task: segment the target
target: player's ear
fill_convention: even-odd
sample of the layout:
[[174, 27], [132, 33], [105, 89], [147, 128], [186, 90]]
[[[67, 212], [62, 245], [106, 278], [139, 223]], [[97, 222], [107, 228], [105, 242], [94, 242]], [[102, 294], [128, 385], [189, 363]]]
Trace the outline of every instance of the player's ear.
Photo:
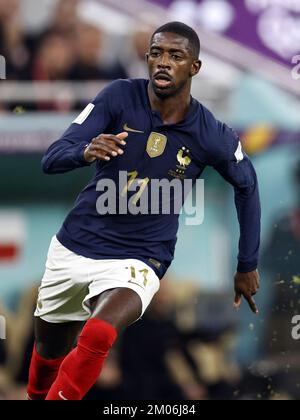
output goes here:
[[192, 64], [191, 69], [190, 76], [193, 77], [197, 75], [199, 73], [202, 66], [202, 64], [201, 60], [194, 60]]
[[145, 56], [147, 64], [149, 60], [149, 53], [146, 53]]

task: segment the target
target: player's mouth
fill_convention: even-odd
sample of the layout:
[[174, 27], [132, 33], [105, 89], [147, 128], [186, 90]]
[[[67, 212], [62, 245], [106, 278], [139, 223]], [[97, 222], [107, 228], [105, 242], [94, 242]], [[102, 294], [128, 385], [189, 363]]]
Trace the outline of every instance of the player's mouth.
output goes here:
[[169, 87], [172, 83], [172, 78], [166, 74], [164, 73], [159, 73], [154, 76], [154, 83], [156, 87], [161, 88], [165, 88]]

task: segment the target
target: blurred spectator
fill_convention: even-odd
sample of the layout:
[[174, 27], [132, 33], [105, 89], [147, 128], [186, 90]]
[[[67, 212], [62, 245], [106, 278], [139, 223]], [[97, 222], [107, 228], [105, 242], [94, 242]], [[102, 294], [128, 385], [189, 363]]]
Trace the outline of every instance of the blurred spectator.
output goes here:
[[298, 353], [299, 343], [291, 338], [291, 325], [292, 317], [299, 314], [300, 270], [299, 258], [300, 252], [300, 160], [295, 169], [294, 175], [297, 198], [297, 206], [274, 221], [273, 226], [272, 234], [263, 256], [263, 263], [267, 270], [271, 283], [269, 286], [270, 293], [273, 293], [272, 315], [269, 319], [268, 331], [266, 337], [266, 345], [268, 349], [267, 353], [272, 354], [282, 352], [294, 352]]
[[55, 31], [59, 32], [68, 36], [75, 32], [78, 21], [78, 0], [59, 0], [56, 6], [53, 19], [50, 27], [50, 31]]
[[121, 58], [122, 63], [126, 71], [129, 78], [148, 78], [148, 69], [145, 55], [149, 49], [149, 45], [151, 36], [155, 29], [154, 27], [140, 24], [140, 25], [136, 27], [127, 45], [129, 46], [125, 48], [124, 53]]
[[124, 389], [126, 385], [123, 381], [123, 377], [119, 361], [119, 355], [116, 348], [111, 351], [105, 363], [102, 371], [96, 383], [89, 392], [84, 399], [87, 400], [120, 400], [124, 399], [125, 394]]
[[30, 79], [35, 80], [64, 80], [68, 75], [74, 60], [73, 55], [73, 45], [70, 39], [65, 37], [59, 33], [53, 32], [49, 32], [44, 38], [41, 43], [34, 61]]
[[0, 359], [0, 399], [3, 398], [7, 400], [24, 400], [26, 397], [26, 387], [28, 375], [29, 365], [33, 343], [33, 313], [37, 296], [37, 287], [34, 286], [24, 291], [17, 304], [17, 308], [14, 313], [0, 304], [0, 314], [6, 318], [6, 341], [0, 341], [0, 355], [2, 351], [2, 359]]
[[103, 35], [100, 28], [90, 24], [84, 23], [80, 23], [77, 28], [75, 38], [75, 48], [77, 60], [70, 73], [70, 80], [98, 80], [105, 79], [110, 80], [127, 77], [121, 66], [117, 64], [112, 67], [106, 68], [101, 62], [101, 52], [103, 45]]
[[[9, 382], [7, 376], [6, 369], [5, 369], [7, 358], [7, 354], [6, 341], [1, 339], [0, 340], [0, 400], [4, 399], [8, 385]], [[0, 305], [0, 315], [5, 317], [6, 313], [6, 312], [1, 304]]]
[[53, 15], [50, 20], [48, 27], [44, 29], [40, 34], [27, 35], [27, 44], [33, 56], [34, 56], [39, 46], [41, 41], [50, 33], [56, 33], [67, 38], [74, 38], [77, 25], [79, 21], [77, 12], [78, 0], [59, 0], [55, 6]]
[[190, 399], [203, 399], [205, 395], [205, 390], [201, 384], [187, 351], [183, 337], [174, 322], [172, 315], [175, 304], [173, 290], [174, 285], [165, 277], [161, 283], [161, 288], [151, 304], [150, 308], [141, 321], [137, 322], [124, 332], [120, 345], [120, 361], [123, 375], [125, 399], [171, 399], [175, 400]]
[[7, 64], [7, 78], [12, 79], [16, 78], [18, 73], [25, 67], [29, 60], [29, 53], [25, 46], [25, 41], [20, 21], [19, 12], [20, 5], [19, 0], [0, 0], [0, 54], [5, 56]]
[[[58, 32], [48, 32], [41, 41], [35, 57], [34, 58], [31, 65], [20, 75], [20, 79], [35, 81], [61, 81], [67, 79], [72, 66], [74, 62], [73, 49], [73, 42], [71, 38], [64, 36]], [[48, 111], [52, 110], [61, 111], [69, 111], [73, 108], [72, 96], [71, 92], [61, 92], [56, 102], [38, 102], [34, 104], [24, 104], [24, 107], [28, 110], [33, 110]]]

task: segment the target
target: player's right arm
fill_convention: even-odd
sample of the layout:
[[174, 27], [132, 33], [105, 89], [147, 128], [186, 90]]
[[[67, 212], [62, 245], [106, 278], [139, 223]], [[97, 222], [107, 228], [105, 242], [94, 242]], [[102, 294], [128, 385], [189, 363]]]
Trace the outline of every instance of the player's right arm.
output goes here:
[[111, 134], [104, 134], [108, 126], [112, 123], [116, 112], [114, 104], [114, 98], [119, 95], [120, 85], [120, 80], [111, 84], [102, 91], [100, 93], [93, 102], [89, 104], [79, 116], [74, 121], [61, 138], [51, 145], [42, 159], [42, 167], [44, 172], [48, 174], [54, 174], [67, 172], [80, 167], [87, 166], [97, 159], [107, 160], [120, 154], [121, 148], [128, 133], [122, 133], [116, 136]]
[[121, 147], [126, 145], [125, 139], [129, 136], [127, 132], [124, 132], [117, 135], [107, 134], [102, 134], [92, 140], [90, 144], [85, 148], [84, 154], [84, 158], [87, 163], [91, 163], [98, 159], [98, 160], [102, 160], [109, 161], [111, 157], [115, 157], [124, 153]]

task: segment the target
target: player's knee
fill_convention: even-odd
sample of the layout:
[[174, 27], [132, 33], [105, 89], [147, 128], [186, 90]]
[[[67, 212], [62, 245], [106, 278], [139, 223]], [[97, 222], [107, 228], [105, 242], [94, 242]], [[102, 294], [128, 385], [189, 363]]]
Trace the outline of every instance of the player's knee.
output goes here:
[[59, 358], [65, 356], [72, 350], [72, 346], [67, 346], [57, 343], [55, 346], [53, 343], [49, 343], [36, 341], [36, 349], [38, 354], [44, 358], [50, 360], [58, 359]]
[[79, 338], [78, 344], [78, 348], [82, 352], [92, 354], [96, 357], [108, 353], [114, 342], [117, 336], [117, 333], [114, 327], [107, 322], [96, 319], [90, 319], [85, 325]]

